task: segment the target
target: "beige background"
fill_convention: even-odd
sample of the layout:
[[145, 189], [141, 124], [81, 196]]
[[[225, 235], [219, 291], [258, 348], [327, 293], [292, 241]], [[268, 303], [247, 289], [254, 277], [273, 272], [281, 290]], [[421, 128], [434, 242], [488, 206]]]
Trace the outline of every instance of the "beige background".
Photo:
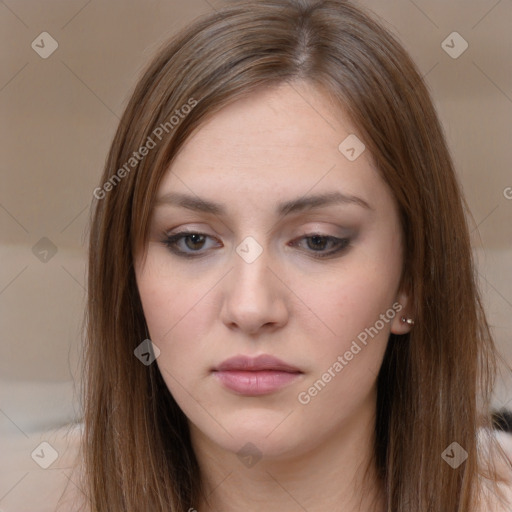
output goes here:
[[[85, 261], [89, 207], [116, 125], [141, 69], [158, 46], [176, 30], [199, 15], [219, 7], [223, 3], [200, 0], [181, 1], [9, 0], [0, 4], [0, 32], [2, 40], [2, 65], [0, 71], [1, 151], [0, 168], [0, 322], [2, 338], [0, 346], [0, 428], [21, 436], [50, 426], [64, 424], [75, 416], [72, 379], [76, 373], [85, 288]], [[399, 0], [395, 1], [367, 0], [360, 2], [376, 12], [387, 27], [397, 34], [425, 76], [439, 111], [474, 219], [472, 235], [486, 307], [501, 352], [512, 363], [512, 199], [511, 150], [512, 92], [512, 2], [508, 0]], [[58, 49], [46, 59], [41, 58], [30, 45], [45, 30], [58, 42]], [[455, 30], [470, 44], [467, 50], [455, 60], [440, 45]], [[45, 236], [56, 246], [58, 252], [44, 264], [31, 250]], [[508, 371], [496, 388], [496, 405], [501, 406], [512, 400]], [[0, 481], [0, 507], [4, 488]]]

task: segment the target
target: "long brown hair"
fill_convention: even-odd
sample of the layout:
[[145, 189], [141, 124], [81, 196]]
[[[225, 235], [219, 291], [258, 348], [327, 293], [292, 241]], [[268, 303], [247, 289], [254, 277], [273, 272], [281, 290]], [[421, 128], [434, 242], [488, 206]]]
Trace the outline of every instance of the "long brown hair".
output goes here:
[[[178, 34], [161, 49], [140, 80], [121, 119], [95, 198], [89, 248], [87, 330], [85, 353], [85, 430], [83, 440], [85, 490], [93, 511], [187, 511], [200, 501], [201, 486], [197, 461], [190, 442], [186, 418], [167, 389], [156, 364], [145, 366], [134, 355], [134, 350], [148, 335], [134, 272], [134, 254], [145, 247], [154, 197], [162, 178], [183, 143], [209, 116], [257, 88], [303, 80], [323, 88], [348, 114], [398, 204], [405, 245], [402, 285], [410, 292], [416, 325], [409, 335], [391, 335], [379, 376], [375, 435], [375, 462], [385, 494], [387, 512], [468, 511], [476, 503], [479, 464], [476, 434], [480, 427], [490, 427], [489, 406], [497, 355], [477, 290], [466, 216], [467, 210], [432, 100], [418, 70], [397, 40], [367, 13], [345, 0], [267, 0], [232, 4], [201, 18]], [[467, 460], [455, 470], [440, 455], [455, 441], [469, 454]]]

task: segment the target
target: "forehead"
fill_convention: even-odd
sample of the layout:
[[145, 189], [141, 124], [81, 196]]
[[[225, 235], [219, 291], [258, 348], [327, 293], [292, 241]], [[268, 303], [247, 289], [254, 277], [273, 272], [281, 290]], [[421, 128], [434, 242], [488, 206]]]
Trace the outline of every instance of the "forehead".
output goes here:
[[379, 202], [379, 192], [386, 194], [384, 185], [372, 164], [371, 156], [365, 150], [352, 162], [340, 150], [340, 146], [349, 136], [354, 137], [355, 130], [339, 105], [334, 104], [324, 92], [307, 83], [294, 83], [262, 89], [223, 108], [200, 126], [184, 144], [161, 183], [156, 199], [174, 191], [225, 201], [238, 201], [241, 205], [253, 202], [261, 207], [266, 203], [275, 204], [277, 198], [285, 199], [307, 194], [308, 192], [323, 193], [336, 190], [346, 194], [362, 196], [369, 202]]

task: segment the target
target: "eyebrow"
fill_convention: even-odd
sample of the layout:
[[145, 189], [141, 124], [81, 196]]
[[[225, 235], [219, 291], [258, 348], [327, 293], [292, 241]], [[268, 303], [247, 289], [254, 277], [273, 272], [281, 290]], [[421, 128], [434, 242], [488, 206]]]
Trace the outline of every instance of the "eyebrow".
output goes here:
[[[366, 201], [356, 196], [344, 194], [340, 192], [330, 192], [324, 194], [305, 196], [294, 199], [278, 204], [276, 211], [277, 217], [284, 217], [289, 214], [325, 207], [336, 204], [357, 205], [369, 210], [374, 210]], [[226, 214], [226, 209], [224, 205], [199, 197], [182, 193], [170, 192], [156, 199], [155, 206], [169, 205], [221, 216]]]

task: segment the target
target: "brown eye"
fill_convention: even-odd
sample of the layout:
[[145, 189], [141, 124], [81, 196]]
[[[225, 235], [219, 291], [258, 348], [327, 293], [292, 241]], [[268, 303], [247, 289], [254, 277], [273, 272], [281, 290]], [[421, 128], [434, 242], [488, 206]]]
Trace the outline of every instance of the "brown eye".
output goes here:
[[[313, 256], [321, 258], [332, 256], [346, 249], [350, 244], [350, 238], [341, 238], [325, 235], [315, 234], [311, 234], [301, 238], [299, 242], [305, 240], [307, 241], [306, 245], [309, 252], [318, 253]], [[331, 250], [327, 250], [325, 249], [331, 246]], [[299, 245], [299, 243], [295, 243], [292, 245]]]
[[[192, 250], [194, 250], [201, 249], [204, 244], [205, 240], [205, 236], [204, 235], [196, 234], [191, 234], [184, 237], [182, 238], [185, 242], [186, 247]], [[190, 246], [188, 243], [186, 242], [190, 242]]]
[[319, 251], [325, 250], [326, 246], [327, 246], [329, 241], [331, 241], [326, 238], [328, 237], [324, 237], [317, 235], [309, 237], [307, 237], [308, 242], [307, 246], [313, 250], [321, 250]]
[[204, 247], [208, 239], [212, 238], [205, 234], [193, 232], [181, 232], [171, 236], [166, 235], [162, 243], [172, 252], [180, 256], [187, 257], [193, 257], [202, 256], [207, 251], [201, 251]]

